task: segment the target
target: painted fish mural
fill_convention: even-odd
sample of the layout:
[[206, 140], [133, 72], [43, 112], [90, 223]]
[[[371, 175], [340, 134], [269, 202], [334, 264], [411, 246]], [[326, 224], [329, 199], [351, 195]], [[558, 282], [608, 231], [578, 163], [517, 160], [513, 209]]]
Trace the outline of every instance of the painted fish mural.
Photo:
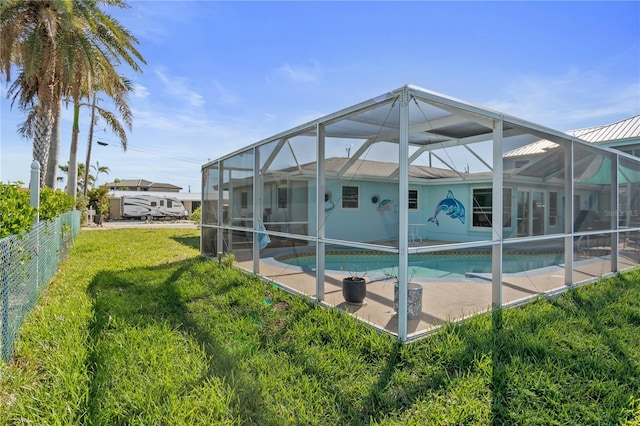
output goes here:
[[332, 195], [331, 191], [329, 191], [325, 193], [325, 213], [329, 213], [330, 212], [335, 208], [335, 204], [332, 200]]
[[433, 217], [429, 218], [427, 222], [432, 222], [439, 226], [439, 223], [437, 219], [438, 214], [442, 211], [447, 215], [453, 219], [459, 219], [464, 225], [465, 221], [465, 209], [463, 204], [458, 200], [454, 196], [452, 191], [448, 189], [447, 197], [438, 203], [435, 210]]
[[385, 199], [381, 201], [380, 201], [376, 210], [382, 214], [385, 210], [386, 211], [390, 210], [391, 205], [393, 202], [394, 201], [389, 199]]

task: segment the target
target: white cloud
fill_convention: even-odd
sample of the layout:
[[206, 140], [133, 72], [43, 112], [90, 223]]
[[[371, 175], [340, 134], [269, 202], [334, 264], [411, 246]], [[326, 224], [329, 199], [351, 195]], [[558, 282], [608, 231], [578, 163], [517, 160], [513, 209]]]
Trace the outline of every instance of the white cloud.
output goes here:
[[146, 87], [138, 83], [137, 83], [133, 85], [133, 97], [138, 98], [144, 99], [148, 98], [150, 92], [149, 91]]
[[321, 76], [321, 72], [317, 63], [315, 63], [311, 66], [293, 66], [287, 63], [277, 69], [277, 73], [294, 82], [303, 83], [314, 83], [319, 81]]
[[194, 106], [199, 107], [205, 104], [204, 98], [202, 96], [195, 92], [189, 92], [186, 94], [189, 101], [190, 105]]
[[165, 92], [176, 98], [186, 102], [195, 107], [200, 107], [206, 103], [203, 96], [188, 87], [188, 81], [184, 78], [176, 77], [172, 76], [172, 77], [167, 76], [162, 67], [155, 70], [156, 75], [165, 86]]
[[217, 81], [212, 81], [212, 85], [214, 89], [218, 94], [219, 103], [230, 105], [239, 103], [237, 97], [225, 87]]
[[621, 118], [640, 113], [640, 84], [636, 82], [614, 81], [594, 71], [581, 71], [573, 69], [562, 75], [548, 76], [522, 76], [515, 78], [505, 86], [504, 90], [497, 92], [502, 95], [501, 99], [494, 99], [482, 103], [487, 107], [561, 130], [566, 130], [600, 124], [606, 124], [608, 120], [616, 117]]

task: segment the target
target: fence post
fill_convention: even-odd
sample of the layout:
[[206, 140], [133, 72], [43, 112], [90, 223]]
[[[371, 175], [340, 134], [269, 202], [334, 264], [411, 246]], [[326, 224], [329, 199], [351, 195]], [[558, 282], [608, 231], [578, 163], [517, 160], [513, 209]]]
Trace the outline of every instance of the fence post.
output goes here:
[[[2, 286], [1, 290], [2, 304], [2, 329], [0, 330], [1, 350], [1, 356], [4, 361], [8, 362], [10, 351], [9, 343], [10, 339], [9, 332], [9, 267], [5, 270], [0, 272], [2, 278], [1, 282]], [[8, 253], [10, 253], [9, 246], [8, 248]]]
[[[34, 224], [34, 230], [39, 222], [40, 185], [39, 187], [40, 179], [40, 163], [34, 159], [31, 165], [30, 188], [30, 206], [36, 209], [36, 214]], [[36, 264], [35, 281], [35, 288], [40, 289], [40, 263], [41, 259], [40, 254], [40, 233], [39, 229], [36, 233], [35, 254]]]
[[[39, 209], [40, 187], [39, 188], [40, 176], [40, 164], [34, 159], [31, 165], [30, 188], [30, 205], [34, 208]], [[39, 212], [36, 212], [36, 216], [35, 223], [39, 223]]]

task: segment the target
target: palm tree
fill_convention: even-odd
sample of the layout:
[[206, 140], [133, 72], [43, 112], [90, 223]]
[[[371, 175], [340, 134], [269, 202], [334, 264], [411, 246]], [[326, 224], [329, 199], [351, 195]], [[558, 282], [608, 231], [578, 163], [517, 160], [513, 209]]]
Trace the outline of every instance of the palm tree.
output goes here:
[[[85, 185], [85, 181], [82, 178], [76, 181], [76, 188], [73, 192], [75, 193], [84, 191], [85, 186], [93, 186], [96, 178], [92, 174], [88, 174], [87, 178], [89, 185]], [[84, 163], [78, 163], [76, 170], [76, 176], [81, 176], [79, 177], [85, 176], [85, 167]], [[68, 175], [70, 167], [67, 163], [67, 165], [58, 165], [59, 170]], [[68, 187], [72, 182], [67, 178], [67, 193], [68, 191]]]
[[[130, 130], [132, 126], [132, 114], [128, 104], [128, 93], [133, 91], [131, 82], [123, 76], [118, 74], [108, 62], [96, 67], [90, 68], [91, 63], [82, 62], [75, 65], [78, 69], [75, 75], [76, 79], [69, 96], [73, 99], [74, 116], [69, 164], [77, 164], [77, 157], [80, 107], [87, 106], [91, 108], [91, 120], [89, 128], [89, 137], [86, 164], [90, 164], [93, 133], [96, 112], [105, 122], [108, 127], [119, 137], [123, 151], [127, 150], [127, 137], [125, 128]], [[117, 110], [124, 121], [125, 127], [121, 124], [113, 113], [104, 109], [97, 105], [97, 91], [103, 92], [113, 100]], [[104, 57], [98, 53], [96, 57], [98, 62], [104, 61]], [[77, 175], [72, 174], [68, 177], [72, 181], [77, 181]], [[139, 70], [134, 62], [131, 66], [135, 69]], [[87, 181], [87, 169], [83, 180]], [[86, 197], [86, 185], [82, 191]], [[75, 188], [74, 184], [67, 188]], [[83, 73], [81, 68], [86, 68]], [[83, 101], [86, 97], [87, 103]], [[84, 77], [86, 74], [89, 78]]]
[[[124, 151], [126, 151], [128, 142], [125, 128], [113, 113], [102, 108], [97, 103], [98, 99], [96, 93], [94, 93], [91, 105], [91, 117], [87, 151], [86, 164], [90, 164], [93, 139], [93, 129], [98, 120], [96, 113], [117, 136], [120, 140], [121, 145]], [[122, 80], [123, 85], [119, 91], [114, 91], [111, 97], [115, 103], [126, 127], [130, 130], [132, 125], [132, 115], [130, 110], [126, 101], [128, 92], [132, 90], [128, 80]], [[88, 170], [85, 170], [85, 182], [87, 179]], [[76, 104], [77, 109], [81, 105], [88, 105], [86, 104]], [[86, 187], [83, 193], [86, 197]]]
[[[77, 188], [81, 188], [83, 195], [87, 195], [87, 185], [78, 185], [78, 176], [82, 176], [82, 182], [90, 182], [89, 171], [85, 170], [84, 166], [80, 167], [77, 162], [77, 150], [78, 144], [80, 108], [84, 106], [92, 107], [91, 121], [86, 164], [90, 164], [93, 133], [92, 129], [97, 121], [96, 113], [117, 136], [124, 151], [126, 151], [128, 143], [126, 129], [132, 129], [132, 114], [127, 102], [127, 93], [133, 91], [130, 81], [122, 76], [116, 76], [109, 84], [107, 93], [111, 97], [124, 121], [124, 125], [119, 121], [115, 114], [97, 105], [97, 96], [95, 92], [93, 103], [79, 102], [74, 102], [74, 117], [68, 166], [58, 166], [56, 160], [55, 165], [67, 174], [67, 181], [66, 192], [75, 197]], [[32, 108], [27, 117], [17, 131], [26, 138], [34, 137], [35, 108]], [[55, 183], [49, 183], [55, 179], [55, 174], [47, 169], [47, 179], [44, 184], [53, 188]], [[53, 163], [51, 159], [58, 158], [50, 156], [49, 167]], [[50, 149], [50, 155], [54, 155], [54, 150]], [[51, 147], [54, 145], [53, 133]]]
[[138, 42], [124, 27], [99, 8], [99, 3], [125, 9], [126, 5], [123, 0], [3, 0], [0, 10], [0, 40], [3, 47], [0, 52], [0, 68], [7, 81], [11, 80], [11, 66], [17, 66], [20, 71], [19, 77], [12, 85], [9, 92], [25, 112], [35, 108], [33, 118], [34, 156], [43, 166], [47, 165], [53, 118], [59, 111], [60, 102], [65, 95], [77, 102], [93, 93], [95, 84], [101, 86], [108, 94], [110, 78], [116, 75], [115, 67], [125, 61], [134, 71], [141, 71], [137, 61], [145, 62], [134, 46]]
[[[48, 154], [48, 158], [46, 167], [43, 171], [44, 179], [44, 185], [55, 189], [55, 183], [57, 179], [56, 174], [57, 169], [60, 145], [60, 109], [55, 113], [51, 134], [51, 139]], [[35, 137], [35, 125], [37, 113], [35, 105], [31, 105], [31, 110], [27, 112], [26, 120], [18, 127], [18, 134], [22, 135], [24, 138], [31, 139]], [[20, 96], [20, 91], [18, 81], [15, 81], [10, 91], [18, 92], [14, 98]]]
[[91, 165], [91, 168], [95, 170], [96, 171], [95, 175], [94, 184], [97, 183], [98, 178], [99, 174], [103, 173], [109, 175], [110, 171], [109, 167], [105, 166], [100, 166], [99, 162], [97, 161], [96, 160], [96, 165]]

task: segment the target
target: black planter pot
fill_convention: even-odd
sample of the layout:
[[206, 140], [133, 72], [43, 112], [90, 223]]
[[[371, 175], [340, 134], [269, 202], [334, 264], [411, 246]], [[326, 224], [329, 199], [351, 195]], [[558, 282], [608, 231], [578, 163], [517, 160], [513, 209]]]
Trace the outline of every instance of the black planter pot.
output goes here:
[[362, 304], [366, 296], [366, 282], [365, 278], [361, 277], [347, 277], [342, 280], [343, 285], [342, 290], [343, 296], [346, 302], [356, 304]]

